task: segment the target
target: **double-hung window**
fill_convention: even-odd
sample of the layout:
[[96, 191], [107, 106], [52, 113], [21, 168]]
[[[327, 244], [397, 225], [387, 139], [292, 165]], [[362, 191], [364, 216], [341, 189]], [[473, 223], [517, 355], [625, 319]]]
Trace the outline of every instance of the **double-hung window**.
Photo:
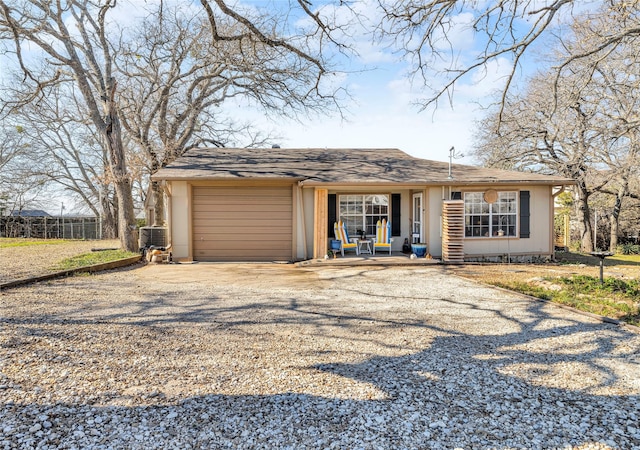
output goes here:
[[361, 231], [368, 235], [376, 235], [376, 224], [378, 220], [386, 219], [389, 220], [389, 195], [385, 194], [375, 194], [355, 195], [352, 194], [348, 195], [339, 195], [339, 217], [345, 224], [347, 231], [350, 236], [357, 237]]
[[465, 237], [490, 237], [513, 236], [517, 236], [517, 192], [505, 191], [507, 192], [498, 192], [496, 201], [492, 203], [486, 203], [483, 192], [468, 192], [464, 193], [465, 218]]

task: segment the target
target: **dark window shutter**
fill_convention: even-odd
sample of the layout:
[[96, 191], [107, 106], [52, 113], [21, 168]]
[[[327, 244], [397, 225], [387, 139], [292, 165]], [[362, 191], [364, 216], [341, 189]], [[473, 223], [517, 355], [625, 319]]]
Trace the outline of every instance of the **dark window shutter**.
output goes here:
[[462, 200], [462, 192], [458, 191], [455, 191], [451, 192], [451, 200]]
[[401, 194], [391, 194], [391, 232], [392, 236], [401, 236]]
[[520, 238], [530, 238], [530, 191], [520, 191], [520, 232], [519, 234]]
[[334, 225], [337, 220], [337, 215], [336, 217], [337, 209], [337, 194], [328, 194], [328, 209], [327, 207], [328, 225], [327, 229], [328, 233], [328, 236], [334, 238]]

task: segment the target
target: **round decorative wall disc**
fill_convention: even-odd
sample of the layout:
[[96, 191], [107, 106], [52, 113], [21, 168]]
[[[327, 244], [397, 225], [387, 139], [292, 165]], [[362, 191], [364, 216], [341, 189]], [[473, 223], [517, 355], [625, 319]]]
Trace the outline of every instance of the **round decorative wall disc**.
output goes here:
[[498, 194], [496, 190], [492, 189], [488, 190], [484, 193], [484, 201], [490, 204], [494, 203], [497, 199], [498, 198]]

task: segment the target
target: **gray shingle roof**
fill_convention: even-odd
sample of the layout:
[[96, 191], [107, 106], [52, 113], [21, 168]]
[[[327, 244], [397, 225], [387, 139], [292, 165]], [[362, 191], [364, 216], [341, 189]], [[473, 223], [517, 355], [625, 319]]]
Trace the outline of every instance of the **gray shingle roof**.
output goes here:
[[452, 165], [453, 179], [448, 179], [449, 163], [415, 158], [397, 149], [367, 149], [273, 148], [263, 149], [229, 148], [191, 149], [165, 168], [152, 175], [154, 180], [227, 180], [280, 179], [303, 180], [309, 183], [347, 184], [460, 184], [515, 183], [561, 185], [574, 183], [569, 178], [456, 164]]

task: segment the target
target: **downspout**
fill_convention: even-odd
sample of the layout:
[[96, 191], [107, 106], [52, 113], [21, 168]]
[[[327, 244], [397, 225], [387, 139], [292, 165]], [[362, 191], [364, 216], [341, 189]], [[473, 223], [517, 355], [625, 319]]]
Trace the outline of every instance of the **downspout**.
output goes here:
[[302, 236], [303, 250], [303, 259], [306, 260], [308, 259], [307, 247], [306, 232], [306, 222], [305, 218], [304, 209], [303, 190], [304, 182], [305, 181], [301, 180], [298, 183], [298, 199], [299, 213], [301, 217]]
[[562, 185], [558, 191], [554, 193], [553, 191], [553, 187], [551, 187], [552, 193], [552, 197], [550, 227], [551, 231], [550, 240], [550, 255], [552, 260], [556, 260], [555, 253], [555, 201], [557, 196], [561, 194], [565, 191], [565, 185]]
[[167, 233], [168, 237], [167, 242], [167, 249], [171, 248], [172, 244], [172, 200], [171, 191], [166, 181], [162, 181], [162, 188], [164, 195], [163, 202], [166, 198], [167, 215], [166, 220], [167, 218]]
[[[439, 228], [439, 236], [442, 243], [443, 231], [443, 212], [442, 214], [443, 209], [444, 201], [449, 200], [446, 198], [445, 189], [446, 189], [444, 185], [442, 187], [442, 200], [440, 205]], [[449, 189], [450, 191], [450, 186]], [[449, 196], [450, 198], [450, 193]]]

